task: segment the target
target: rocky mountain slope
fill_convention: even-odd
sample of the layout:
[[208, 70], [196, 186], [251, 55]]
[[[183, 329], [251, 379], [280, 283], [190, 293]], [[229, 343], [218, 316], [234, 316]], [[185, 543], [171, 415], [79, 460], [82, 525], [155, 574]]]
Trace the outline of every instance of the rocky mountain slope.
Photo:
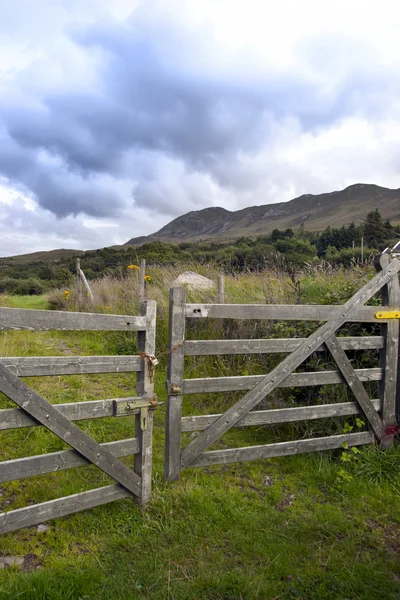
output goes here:
[[353, 221], [358, 224], [364, 220], [367, 213], [378, 208], [384, 219], [389, 219], [394, 223], [400, 223], [400, 189], [390, 189], [368, 184], [355, 184], [343, 190], [316, 195], [307, 194], [286, 202], [274, 204], [249, 207], [234, 212], [218, 207], [214, 207], [188, 213], [173, 220], [157, 232], [151, 235], [134, 238], [128, 241], [125, 245], [137, 245], [152, 241], [177, 242], [215, 239], [222, 240], [234, 239], [243, 236], [257, 236], [269, 234], [274, 229], [298, 228], [302, 223], [309, 232], [323, 230], [328, 226], [337, 227], [348, 225]]

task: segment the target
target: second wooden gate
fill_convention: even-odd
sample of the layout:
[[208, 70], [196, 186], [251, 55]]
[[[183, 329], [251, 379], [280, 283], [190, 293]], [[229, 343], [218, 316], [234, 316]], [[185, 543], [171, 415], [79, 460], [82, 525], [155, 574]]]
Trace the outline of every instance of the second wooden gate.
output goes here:
[[[400, 310], [400, 296], [398, 276], [400, 261], [382, 254], [378, 273], [343, 306], [186, 304], [184, 288], [171, 289], [170, 308], [169, 360], [167, 380], [168, 396], [165, 451], [165, 477], [175, 481], [183, 468], [219, 464], [338, 448], [346, 442], [349, 446], [370, 443], [376, 438], [385, 446], [390, 444], [396, 431], [396, 406], [399, 334], [399, 318], [393, 318], [393, 309]], [[240, 448], [205, 451], [233, 427], [282, 423], [362, 413], [369, 424], [369, 431]], [[304, 339], [220, 340], [185, 341], [185, 324], [187, 318], [292, 320], [325, 321], [312, 335]], [[276, 368], [266, 375], [260, 376], [184, 379], [184, 356], [260, 353], [291, 352]], [[355, 402], [315, 406], [254, 411], [255, 407], [276, 388], [346, 382], [355, 396]], [[237, 390], [249, 390], [242, 399], [227, 410], [224, 414], [182, 417], [182, 402], [185, 394]], [[294, 373], [295, 369], [321, 347], [329, 350], [339, 370], [311, 373]], [[355, 370], [346, 354], [345, 350], [379, 348], [381, 352], [381, 368]], [[336, 337], [336, 332], [347, 322], [381, 323], [381, 336], [369, 337]], [[369, 398], [362, 381], [381, 381], [381, 399], [373, 401]], [[385, 307], [364, 306], [382, 288]], [[181, 434], [188, 431], [199, 431], [198, 436], [181, 450]]]
[[[93, 464], [115, 480], [114, 484], [10, 511], [0, 513], [0, 533], [4, 533], [127, 497], [136, 498], [142, 505], [150, 500], [152, 469], [152, 410], [155, 406], [153, 367], [150, 359], [155, 352], [156, 302], [149, 301], [141, 303], [141, 316], [131, 316], [0, 308], [0, 329], [126, 331], [137, 332], [140, 355], [131, 356], [18, 357], [14, 358], [0, 357], [0, 392], [16, 404], [18, 408], [0, 410], [0, 430], [43, 426], [69, 445], [71, 449], [10, 460], [0, 462], [0, 482], [12, 481], [87, 464]], [[131, 397], [62, 404], [52, 404], [24, 382], [20, 377], [64, 375], [115, 372], [137, 372], [136, 396]], [[76, 425], [72, 421], [105, 417], [118, 417], [135, 415], [135, 437], [104, 444], [100, 444]], [[135, 454], [133, 470], [119, 460], [119, 458]]]

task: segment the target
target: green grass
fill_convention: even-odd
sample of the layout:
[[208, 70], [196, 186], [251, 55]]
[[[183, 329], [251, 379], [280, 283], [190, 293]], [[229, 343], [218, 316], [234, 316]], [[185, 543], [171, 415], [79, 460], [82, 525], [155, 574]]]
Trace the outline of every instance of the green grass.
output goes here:
[[7, 297], [7, 305], [13, 308], [36, 309], [49, 309], [47, 295], [39, 295], [27, 296], [13, 295]]
[[[139, 599], [160, 600], [295, 600], [354, 600], [397, 599], [400, 595], [400, 478], [399, 469], [400, 449], [397, 445], [386, 453], [367, 447], [349, 464], [340, 462], [341, 451], [298, 456], [184, 471], [180, 481], [168, 484], [162, 476], [165, 409], [163, 405], [155, 413], [154, 444], [153, 498], [147, 509], [141, 509], [128, 499], [49, 522], [50, 529], [40, 534], [32, 527], [0, 537], [0, 555], [28, 556], [30, 568], [0, 570], [0, 599], [65, 600]], [[136, 352], [136, 342], [129, 334], [93, 332], [1, 332], [0, 355], [21, 355], [104, 354]], [[107, 484], [110, 480], [93, 467], [82, 467], [0, 485], [0, 507], [5, 511]], [[128, 396], [134, 387], [134, 374], [32, 378], [26, 381], [53, 403]], [[0, 460], [60, 450], [65, 446], [59, 439], [40, 427], [0, 433]], [[322, 432], [317, 429], [302, 430], [289, 426], [281, 430], [276, 428], [244, 428], [233, 431], [218, 442], [219, 447], [267, 443], [283, 434], [288, 439]], [[82, 421], [79, 425], [100, 442], [132, 437], [134, 430], [133, 418]], [[190, 376], [227, 374], [259, 371], [267, 365], [256, 358], [249, 360], [188, 363]], [[226, 395], [184, 397], [184, 414], [215, 412], [228, 406], [236, 396]], [[321, 299], [321, 293], [344, 293], [337, 278], [329, 289], [312, 276], [306, 290], [310, 299]], [[165, 401], [165, 358], [157, 369], [156, 392], [161, 402]], [[332, 394], [346, 394], [345, 386], [326, 386], [319, 391], [319, 401], [332, 401]], [[165, 313], [161, 307], [159, 323], [159, 349], [165, 344]], [[238, 324], [236, 334], [259, 335], [261, 330]], [[190, 336], [207, 337], [211, 332], [196, 325]], [[292, 390], [286, 402], [299, 402], [301, 390]], [[246, 298], [246, 291], [233, 281], [231, 291]], [[256, 281], [247, 278], [248, 293], [257, 294]], [[333, 420], [321, 427], [341, 428], [341, 424]], [[342, 468], [347, 470], [349, 482], [339, 476]], [[1, 408], [13, 405], [3, 397]], [[25, 299], [15, 299], [15, 303], [23, 307]], [[132, 459], [122, 459], [132, 465]]]

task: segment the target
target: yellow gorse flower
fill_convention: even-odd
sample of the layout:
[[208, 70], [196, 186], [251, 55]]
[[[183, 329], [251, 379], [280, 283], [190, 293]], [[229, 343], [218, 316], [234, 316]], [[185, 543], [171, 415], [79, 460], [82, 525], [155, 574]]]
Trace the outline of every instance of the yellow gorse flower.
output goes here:
[[134, 269], [138, 270], [140, 268], [136, 265], [135, 265], [131, 264], [133, 265], [128, 265], [128, 269]]
[[144, 280], [151, 281], [151, 277], [148, 275], [147, 275], [143, 278], [146, 279]]
[[69, 296], [71, 292], [67, 290], [65, 290], [64, 293], [65, 296]]

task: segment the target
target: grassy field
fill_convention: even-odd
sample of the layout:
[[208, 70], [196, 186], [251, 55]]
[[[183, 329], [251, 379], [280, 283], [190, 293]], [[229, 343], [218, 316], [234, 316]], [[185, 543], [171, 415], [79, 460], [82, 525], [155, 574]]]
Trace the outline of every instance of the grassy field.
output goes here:
[[36, 309], [49, 309], [47, 295], [38, 295], [26, 296], [12, 295], [6, 297], [0, 298], [0, 305], [6, 305], [13, 308]]
[[[41, 533], [34, 527], [0, 537], [0, 554], [24, 557], [23, 567], [0, 570], [0, 599], [78, 600], [101, 599], [247, 600], [298, 599], [370, 600], [383, 597], [395, 600], [400, 596], [400, 479], [399, 468], [400, 450], [397, 445], [386, 453], [368, 446], [346, 464], [341, 459], [342, 451], [268, 460], [184, 471], [180, 481], [167, 485], [162, 476], [165, 406], [156, 411], [154, 435], [154, 492], [151, 504], [143, 511], [128, 499], [48, 523], [49, 529]], [[0, 332], [0, 355], [13, 356], [88, 354], [124, 354], [137, 350], [132, 335], [88, 332]], [[0, 485], [0, 507], [7, 510], [108, 484], [109, 479], [92, 467], [79, 468]], [[29, 384], [54, 403], [129, 395], [134, 387], [134, 375], [120, 374], [27, 379]], [[227, 301], [295, 302], [298, 292], [290, 279], [279, 273], [227, 279]], [[372, 274], [364, 271], [340, 272], [304, 274], [301, 278], [301, 302], [341, 303]], [[42, 427], [0, 433], [0, 460], [59, 450], [66, 446]], [[242, 446], [341, 430], [346, 422], [320, 422], [319, 429], [251, 427], [235, 430], [221, 440], [218, 447]], [[100, 281], [93, 286], [97, 299], [94, 311], [135, 313], [136, 281], [133, 275], [128, 283]], [[261, 356], [232, 361], [199, 360], [186, 365], [190, 376], [228, 374], [234, 370], [247, 375], [270, 367]], [[80, 423], [99, 443], [133, 436], [133, 418], [105, 419]], [[158, 350], [166, 349], [167, 284], [175, 274], [154, 269], [147, 293], [159, 302]], [[184, 408], [185, 414], [200, 414], [225, 408], [237, 398], [233, 394], [186, 397]], [[260, 330], [261, 325], [239, 323], [234, 333], [256, 337], [262, 333], [274, 336], [293, 335], [294, 325]], [[318, 391], [320, 402], [350, 398], [344, 386], [326, 386]], [[45, 309], [47, 298], [40, 298], [31, 306], [29, 298], [2, 298], [3, 305]], [[223, 330], [197, 327], [188, 331], [191, 337], [219, 337]], [[156, 391], [161, 402], [165, 401], [163, 360], [156, 375]], [[287, 392], [279, 399], [288, 402], [307, 402], [300, 389]], [[67, 300], [62, 290], [51, 297], [74, 308], [74, 290]], [[0, 407], [13, 406], [4, 397]], [[308, 333], [297, 329], [295, 335]]]

